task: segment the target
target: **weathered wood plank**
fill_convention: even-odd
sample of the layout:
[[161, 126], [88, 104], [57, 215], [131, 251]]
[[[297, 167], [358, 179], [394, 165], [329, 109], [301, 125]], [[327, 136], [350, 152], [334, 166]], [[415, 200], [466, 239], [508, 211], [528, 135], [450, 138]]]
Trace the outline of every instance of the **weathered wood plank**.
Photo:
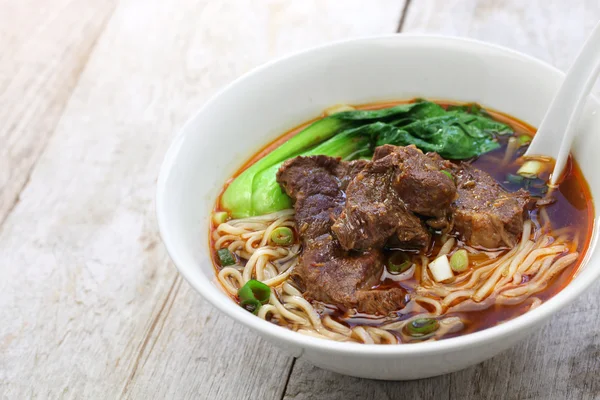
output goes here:
[[589, 33], [597, 22], [600, 14], [600, 3], [594, 0], [586, 0], [568, 4], [559, 0], [537, 0], [531, 1], [509, 0], [459, 0], [439, 2], [432, 0], [413, 1], [408, 9], [403, 32], [441, 34], [470, 37], [509, 47], [541, 59], [563, 70], [567, 69]]
[[62, 112], [96, 42], [114, 8], [116, 0], [98, 2], [89, 0], [55, 0], [43, 2], [36, 0], [13, 1], [9, 0], [0, 0], [0, 109], [0, 225], [18, 200], [19, 193], [27, 182], [31, 170], [54, 130]]
[[[279, 351], [228, 319], [219, 315], [209, 307], [184, 283], [181, 291], [160, 335], [151, 338], [155, 343], [154, 350], [144, 352], [147, 363], [133, 378], [127, 393], [133, 398], [142, 398], [151, 395], [161, 398], [188, 398], [243, 399], [249, 398], [278, 399], [282, 396], [292, 359], [281, 355]], [[228, 13], [225, 5], [220, 5], [203, 16], [213, 21], [212, 41], [223, 35], [236, 37], [229, 43], [227, 52], [243, 51], [256, 64], [278, 55], [334, 40], [360, 35], [394, 32], [403, 4], [395, 1], [373, 1], [373, 7], [367, 10], [360, 1], [347, 1], [342, 4], [335, 1], [285, 2], [281, 1], [263, 2], [259, 8], [257, 2], [246, 8], [237, 5], [235, 14]], [[254, 43], [245, 41], [243, 30], [220, 30], [220, 26], [231, 26], [249, 18], [248, 25], [258, 29], [265, 29], [263, 37], [251, 39]], [[207, 46], [208, 41], [196, 43], [199, 50]]]
[[[346, 377], [319, 369], [300, 360], [296, 363], [284, 398], [297, 400], [319, 398], [340, 399], [391, 399], [395, 398], [432, 399], [599, 399], [600, 395], [600, 305], [597, 300], [600, 295], [598, 283], [588, 294], [553, 318], [540, 332], [514, 348], [477, 366], [449, 375], [411, 382], [380, 382]], [[562, 69], [567, 69], [586, 36], [600, 18], [600, 3], [593, 1], [578, 2], [546, 1], [457, 1], [412, 0], [403, 27], [403, 32], [423, 32], [472, 37], [511, 47], [538, 57]]]
[[[113, 14], [82, 71], [72, 71], [67, 82], [77, 82], [64, 111], [30, 176], [28, 184], [0, 230], [0, 395], [9, 398], [112, 398], [116, 397], [281, 398], [291, 359], [213, 310], [182, 281], [159, 241], [154, 214], [155, 181], [166, 147], [183, 123], [215, 90], [256, 65], [285, 52], [344, 37], [394, 31], [403, 2], [380, 0], [368, 12], [359, 0], [345, 2], [237, 1], [181, 0], [174, 2], [155, 0], [123, 0]], [[3, 88], [5, 97], [15, 111], [39, 100], [33, 88], [29, 98]], [[81, 11], [81, 20], [101, 13], [92, 8]], [[62, 107], [63, 96], [48, 102], [48, 107]], [[66, 20], [58, 29], [73, 29], [74, 21]], [[60, 10], [49, 8], [47, 14], [62, 15]], [[23, 81], [36, 82], [35, 71]], [[31, 0], [31, 8], [42, 7]]]

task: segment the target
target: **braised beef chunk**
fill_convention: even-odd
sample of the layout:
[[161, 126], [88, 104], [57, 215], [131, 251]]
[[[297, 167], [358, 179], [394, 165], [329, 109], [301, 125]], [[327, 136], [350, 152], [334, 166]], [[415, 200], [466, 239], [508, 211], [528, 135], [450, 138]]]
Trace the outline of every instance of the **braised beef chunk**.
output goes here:
[[329, 234], [333, 216], [339, 215], [345, 201], [344, 194], [340, 187], [340, 181], [336, 175], [336, 170], [340, 170], [338, 159], [325, 156], [313, 156], [311, 157], [296, 157], [285, 162], [277, 173], [277, 181], [291, 198], [293, 199], [296, 213], [295, 217], [300, 236], [304, 239], [312, 239], [325, 234]]
[[362, 312], [374, 314], [384, 314], [399, 309], [404, 306], [406, 292], [400, 288], [394, 288], [383, 290], [372, 290], [371, 288], [378, 283], [383, 267], [383, 254], [379, 249], [360, 253], [356, 252], [345, 252], [331, 234], [326, 234], [319, 237], [306, 241], [301, 259], [294, 271], [295, 276], [299, 278], [306, 289], [304, 295], [309, 298], [357, 309]]
[[414, 146], [401, 147], [386, 145], [377, 148], [372, 161], [349, 183], [346, 195], [347, 200], [344, 209], [332, 229], [344, 249], [366, 249], [382, 247], [390, 237], [396, 234], [402, 248], [425, 248], [429, 244], [430, 235], [420, 218], [413, 213], [429, 217], [436, 217], [437, 225], [445, 220], [456, 194], [456, 190], [452, 179], [441, 171], [445, 168], [452, 168], [438, 156], [425, 155]]
[[451, 169], [451, 163], [444, 160], [435, 153], [425, 154], [413, 145], [404, 147], [385, 145], [376, 149], [373, 159], [375, 163], [385, 165], [394, 170], [394, 176], [393, 185], [398, 194], [405, 204], [408, 210], [423, 216], [435, 217], [446, 216], [451, 203], [455, 200], [456, 189], [452, 179], [441, 171]]
[[340, 162], [335, 170], [335, 174], [340, 182], [340, 187], [344, 192], [347, 188], [349, 183], [353, 180], [356, 175], [364, 169], [366, 165], [370, 162], [366, 160], [355, 160], [350, 162]]
[[303, 249], [299, 263], [295, 268], [294, 274], [302, 283], [305, 289], [305, 295], [309, 298], [357, 309], [362, 312], [373, 313], [386, 313], [403, 307], [406, 293], [403, 289], [370, 290], [379, 280], [383, 266], [383, 257], [380, 249], [363, 252], [346, 252], [331, 234], [333, 219], [339, 216], [345, 201], [343, 187], [367, 164], [363, 161], [342, 162], [337, 159], [323, 156], [297, 157], [284, 163], [278, 172], [277, 179], [286, 192], [294, 201], [296, 222], [303, 241]]
[[397, 233], [399, 241], [409, 247], [422, 248], [429, 243], [430, 235], [419, 218], [406, 209], [404, 204], [393, 187], [395, 171], [387, 164], [387, 158], [369, 163], [350, 183], [346, 192], [346, 204], [340, 216], [331, 228], [344, 249], [362, 249], [381, 248], [391, 236]]
[[468, 244], [490, 249], [502, 247], [513, 247], [521, 237], [525, 211], [529, 201], [529, 194], [522, 189], [513, 193], [506, 192], [490, 175], [466, 163], [462, 163], [452, 171], [456, 179], [458, 197], [453, 205], [454, 223], [455, 228]]

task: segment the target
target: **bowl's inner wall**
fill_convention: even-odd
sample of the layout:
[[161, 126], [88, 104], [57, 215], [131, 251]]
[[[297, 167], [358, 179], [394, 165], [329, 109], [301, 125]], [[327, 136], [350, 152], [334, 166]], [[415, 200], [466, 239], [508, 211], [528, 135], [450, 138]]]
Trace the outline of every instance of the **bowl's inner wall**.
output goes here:
[[[406, 41], [384, 38], [374, 42], [357, 41], [311, 51], [310, 56], [299, 55], [265, 67], [235, 83], [219, 95], [188, 123], [174, 145], [178, 149], [168, 152], [172, 168], [164, 181], [165, 194], [158, 213], [165, 213], [162, 229], [170, 234], [169, 245], [171, 255], [176, 254], [178, 266], [190, 281], [208, 279], [215, 283], [214, 271], [208, 255], [208, 221], [211, 209], [225, 181], [250, 157], [262, 147], [289, 129], [320, 114], [326, 107], [341, 103], [355, 104], [420, 97], [461, 101], [473, 101], [511, 115], [535, 126], [539, 124], [562, 78], [558, 72], [534, 60], [493, 47], [453, 41], [446, 47], [440, 48], [439, 39], [423, 38]], [[600, 108], [595, 100], [590, 100], [580, 125], [581, 132], [575, 144], [574, 153], [590, 185], [597, 210], [600, 176], [596, 171], [600, 162], [596, 153], [600, 145]], [[583, 270], [576, 279], [590, 279], [592, 270]], [[227, 300], [224, 293], [219, 289], [212, 294]]]

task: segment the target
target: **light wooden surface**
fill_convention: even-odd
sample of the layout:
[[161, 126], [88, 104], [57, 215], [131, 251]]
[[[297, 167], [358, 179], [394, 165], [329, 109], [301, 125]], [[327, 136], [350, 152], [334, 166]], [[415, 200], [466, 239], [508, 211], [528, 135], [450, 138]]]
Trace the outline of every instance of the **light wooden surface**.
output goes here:
[[344, 377], [292, 359], [220, 314], [205, 302], [178, 276], [158, 238], [153, 205], [156, 175], [167, 146], [183, 122], [219, 88], [260, 63], [289, 52], [330, 41], [355, 36], [394, 32], [400, 23], [404, 32], [429, 32], [475, 37], [524, 51], [565, 69], [600, 15], [598, 1], [565, 2], [560, 0], [514, 1], [413, 0], [409, 2], [386, 0], [368, 1], [135, 0], [107, 1], [79, 0], [0, 0], [0, 265], [0, 398], [114, 398], [307, 399], [430, 399], [600, 399], [600, 285], [555, 317], [550, 323], [524, 343], [484, 363], [454, 374], [413, 382], [380, 382]]

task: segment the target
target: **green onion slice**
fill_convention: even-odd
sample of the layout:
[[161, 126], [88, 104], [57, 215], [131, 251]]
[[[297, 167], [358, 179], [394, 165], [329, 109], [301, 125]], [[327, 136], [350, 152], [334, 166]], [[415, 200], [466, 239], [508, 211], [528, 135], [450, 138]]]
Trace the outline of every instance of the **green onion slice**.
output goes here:
[[387, 264], [387, 271], [393, 274], [398, 274], [406, 271], [411, 267], [412, 263], [407, 255], [401, 251], [397, 251], [392, 254], [388, 259]]
[[234, 265], [236, 262], [235, 258], [231, 252], [226, 248], [222, 249], [219, 249], [217, 252], [218, 258], [219, 256], [220, 265], [224, 267], [227, 266]]
[[465, 249], [461, 249], [452, 254], [450, 261], [450, 266], [453, 271], [458, 272], [464, 272], [468, 268], [469, 264], [468, 254]]
[[281, 227], [275, 228], [272, 232], [270, 236], [272, 242], [276, 244], [285, 246], [290, 245], [294, 242], [294, 234], [292, 230], [288, 227]]
[[270, 297], [271, 291], [270, 287], [263, 283], [257, 280], [250, 280], [238, 290], [238, 296], [241, 302], [253, 300], [257, 300], [259, 303], [264, 304], [268, 302]]
[[436, 319], [430, 318], [419, 318], [410, 322], [406, 327], [407, 332], [412, 336], [418, 337], [426, 335], [435, 332], [439, 327], [439, 323]]
[[519, 144], [522, 146], [527, 144], [531, 142], [532, 141], [532, 137], [528, 135], [520, 135], [518, 138]]

